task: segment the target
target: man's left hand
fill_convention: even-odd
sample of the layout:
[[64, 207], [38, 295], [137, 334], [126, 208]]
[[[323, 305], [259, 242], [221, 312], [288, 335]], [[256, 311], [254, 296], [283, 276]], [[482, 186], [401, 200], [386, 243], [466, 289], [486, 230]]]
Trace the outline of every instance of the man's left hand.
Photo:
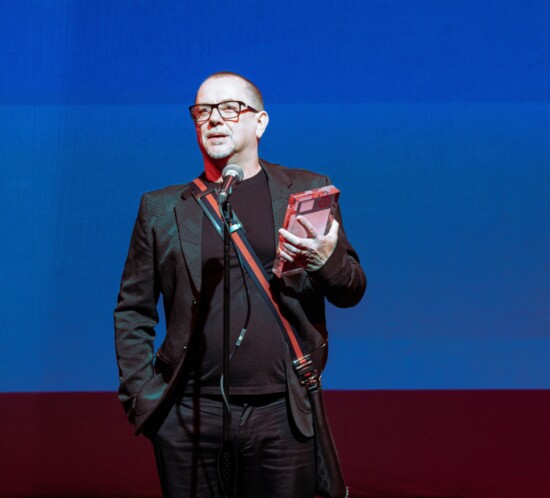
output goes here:
[[334, 219], [330, 231], [325, 235], [319, 234], [307, 219], [300, 215], [296, 219], [306, 231], [306, 238], [299, 237], [282, 228], [278, 231], [282, 239], [279, 248], [279, 252], [282, 258], [290, 262], [295, 262], [304, 268], [308, 271], [315, 271], [320, 269], [331, 256], [336, 246], [338, 239], [339, 223]]

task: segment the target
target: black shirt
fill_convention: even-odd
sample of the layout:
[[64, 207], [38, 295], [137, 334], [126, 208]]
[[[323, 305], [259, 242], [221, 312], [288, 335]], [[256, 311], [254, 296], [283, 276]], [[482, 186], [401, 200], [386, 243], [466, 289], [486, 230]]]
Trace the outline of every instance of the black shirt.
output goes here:
[[[185, 390], [211, 395], [220, 393], [219, 386], [222, 366], [223, 334], [223, 240], [206, 217], [203, 221], [202, 244], [202, 278], [201, 301], [198, 324], [191, 340]], [[230, 363], [230, 393], [238, 395], [249, 395], [282, 392], [286, 389], [285, 374], [285, 350], [284, 337], [271, 312], [254, 283], [245, 272], [250, 298], [250, 321], [242, 343], [237, 349]], [[231, 206], [244, 227], [247, 238], [270, 276], [275, 255], [275, 235], [271, 200], [266, 173], [262, 170], [253, 177], [243, 181], [234, 188], [230, 198]], [[237, 257], [232, 248], [230, 266], [231, 304], [230, 351], [235, 350], [235, 343], [245, 323], [247, 311], [246, 293], [242, 274]]]

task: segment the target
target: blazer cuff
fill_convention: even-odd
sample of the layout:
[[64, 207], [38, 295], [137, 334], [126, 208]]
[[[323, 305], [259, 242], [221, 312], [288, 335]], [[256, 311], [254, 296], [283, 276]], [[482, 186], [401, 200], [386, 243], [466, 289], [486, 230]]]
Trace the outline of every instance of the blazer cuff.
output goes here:
[[348, 255], [344, 245], [338, 242], [332, 254], [321, 268], [316, 271], [310, 273], [311, 276], [322, 281], [329, 283], [339, 279], [338, 278], [345, 269], [349, 263], [348, 260]]

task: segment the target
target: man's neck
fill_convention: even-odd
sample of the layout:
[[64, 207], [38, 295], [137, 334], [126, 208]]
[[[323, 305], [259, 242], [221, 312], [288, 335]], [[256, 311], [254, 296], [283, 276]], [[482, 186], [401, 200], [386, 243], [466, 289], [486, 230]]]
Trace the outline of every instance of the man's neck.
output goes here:
[[235, 159], [231, 159], [222, 161], [214, 161], [210, 159], [204, 161], [204, 167], [207, 180], [211, 182], [221, 182], [223, 169], [229, 164], [236, 164], [242, 168], [244, 175], [244, 179], [250, 178], [257, 174], [261, 169], [259, 162], [259, 158], [256, 157], [255, 160], [247, 161], [240, 161]]

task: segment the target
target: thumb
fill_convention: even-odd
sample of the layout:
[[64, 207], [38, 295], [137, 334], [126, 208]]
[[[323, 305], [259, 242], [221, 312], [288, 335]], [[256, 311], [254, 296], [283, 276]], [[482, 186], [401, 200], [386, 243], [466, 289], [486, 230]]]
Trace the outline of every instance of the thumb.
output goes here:
[[339, 224], [337, 220], [333, 220], [331, 227], [327, 235], [327, 236], [332, 237], [337, 237], [338, 232], [339, 228]]

